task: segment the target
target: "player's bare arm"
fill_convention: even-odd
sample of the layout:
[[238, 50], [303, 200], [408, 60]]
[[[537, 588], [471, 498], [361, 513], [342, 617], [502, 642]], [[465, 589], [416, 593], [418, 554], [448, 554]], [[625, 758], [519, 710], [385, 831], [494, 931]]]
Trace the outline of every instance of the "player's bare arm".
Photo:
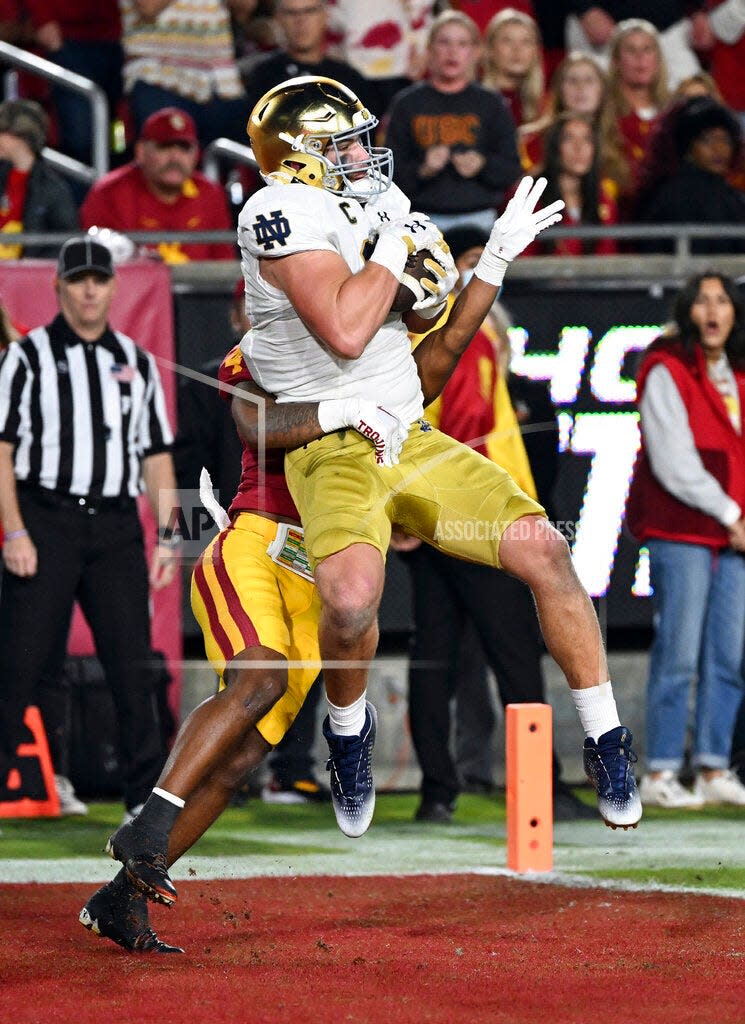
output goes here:
[[[240, 436], [251, 448], [257, 448], [263, 431], [264, 446], [268, 449], [292, 449], [308, 443], [338, 429], [351, 428], [363, 435], [375, 450], [376, 463], [385, 466], [395, 465], [408, 432], [407, 426], [399, 417], [373, 402], [357, 398], [335, 399], [309, 403], [277, 403], [275, 398], [252, 382], [243, 381], [235, 386], [237, 390], [246, 392], [246, 399], [234, 394], [231, 403], [231, 411]], [[263, 424], [259, 411], [263, 404]]]
[[437, 398], [445, 386], [470, 342], [481, 326], [491, 306], [499, 293], [499, 288], [482, 281], [474, 276], [458, 295], [444, 324], [427, 335], [413, 353], [421, 383], [425, 407]]
[[399, 282], [397, 277], [381, 264], [370, 260], [359, 273], [353, 274], [344, 259], [339, 254], [319, 249], [261, 261], [261, 274], [266, 281], [284, 292], [309, 330], [336, 354], [349, 359], [358, 358], [388, 316]]
[[526, 175], [522, 180], [501, 217], [496, 221], [473, 276], [453, 304], [446, 322], [427, 336], [414, 352], [422, 388], [425, 406], [433, 401], [441, 392], [463, 353], [480, 326], [498, 295], [508, 266], [541, 231], [560, 221], [564, 202], [559, 200], [537, 211], [536, 206], [546, 186], [546, 178], [534, 180]]
[[255, 384], [243, 381], [235, 386], [235, 390], [244, 392], [263, 403], [264, 422], [262, 426], [257, 402], [243, 399], [234, 393], [231, 403], [231, 412], [241, 439], [251, 448], [258, 448], [262, 427], [265, 448], [294, 448], [320, 438], [324, 433], [318, 419], [318, 403], [277, 403], [273, 397]]

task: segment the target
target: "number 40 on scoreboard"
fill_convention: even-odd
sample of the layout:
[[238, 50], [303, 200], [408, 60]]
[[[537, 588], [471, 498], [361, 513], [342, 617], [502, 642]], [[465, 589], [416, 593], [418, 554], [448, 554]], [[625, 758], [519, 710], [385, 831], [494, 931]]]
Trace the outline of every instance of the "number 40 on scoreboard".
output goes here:
[[[662, 331], [661, 325], [613, 326], [598, 340], [591, 353], [592, 333], [588, 327], [566, 326], [560, 333], [557, 352], [526, 352], [529, 334], [521, 327], [510, 328], [511, 372], [536, 380], [550, 381], [551, 398], [557, 409], [560, 451], [592, 457], [585, 490], [572, 542], [572, 557], [580, 579], [590, 595], [600, 597], [607, 592], [614, 563], [631, 476], [640, 441], [638, 412], [633, 407], [636, 397], [636, 380], [623, 374], [628, 353], [643, 351]], [[637, 596], [648, 596], [650, 592], [644, 548], [642, 550], [633, 592]], [[589, 384], [588, 409], [579, 411], [577, 403], [584, 380]]]

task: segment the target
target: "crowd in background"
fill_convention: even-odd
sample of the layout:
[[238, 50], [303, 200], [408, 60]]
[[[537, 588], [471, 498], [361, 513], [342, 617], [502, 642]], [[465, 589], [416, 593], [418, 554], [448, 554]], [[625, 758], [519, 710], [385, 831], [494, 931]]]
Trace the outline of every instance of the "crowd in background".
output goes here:
[[[745, 116], [745, 3], [741, 0], [702, 0], [656, 3], [502, 0], [383, 0], [375, 4], [349, 0], [0, 0], [0, 37], [99, 84], [108, 100], [112, 129], [110, 161], [114, 169], [90, 187], [62, 177], [42, 156], [45, 143], [80, 162], [91, 164], [91, 106], [80, 94], [20, 72], [18, 98], [0, 107], [0, 231], [56, 231], [96, 225], [120, 230], [223, 230], [260, 181], [248, 166], [234, 167], [219, 195], [197, 170], [203, 149], [218, 137], [247, 144], [245, 126], [252, 107], [268, 88], [298, 74], [323, 74], [347, 84], [380, 119], [379, 136], [393, 149], [397, 182], [443, 229], [467, 222], [487, 227], [523, 172], [546, 174], [550, 196], [566, 200], [568, 225], [745, 223], [745, 167], [741, 135]], [[537, 243], [532, 253], [605, 254], [619, 251], [615, 240], [564, 238]], [[160, 255], [169, 262], [230, 257], [234, 251], [160, 245]], [[743, 251], [745, 241], [729, 238], [696, 240], [693, 251]], [[666, 251], [671, 243], [648, 238], [630, 251]], [[0, 251], [3, 258], [43, 254], [11, 244]], [[167, 129], [163, 111], [182, 120]]]

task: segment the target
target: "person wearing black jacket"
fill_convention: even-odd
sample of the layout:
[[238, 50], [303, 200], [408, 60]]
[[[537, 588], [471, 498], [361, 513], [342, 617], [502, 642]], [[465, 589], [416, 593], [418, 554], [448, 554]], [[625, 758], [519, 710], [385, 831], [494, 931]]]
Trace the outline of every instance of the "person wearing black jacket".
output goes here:
[[[79, 217], [71, 188], [65, 180], [53, 170], [41, 155], [46, 139], [49, 119], [39, 104], [30, 100], [8, 100], [0, 104], [0, 232], [73, 232], [79, 230]], [[59, 249], [58, 245], [11, 246], [1, 245], [0, 259], [14, 259], [22, 257], [55, 258]]]
[[327, 25], [327, 5], [325, 0], [277, 0], [274, 15], [282, 38], [283, 48], [272, 52], [252, 66], [248, 74], [242, 76], [250, 111], [266, 92], [283, 81], [296, 77], [310, 75], [330, 78], [345, 85], [355, 93], [369, 109], [379, 109], [377, 93], [374, 85], [346, 62], [325, 56], [325, 40]]
[[473, 77], [478, 56], [480, 39], [477, 26], [468, 16], [457, 11], [445, 11], [434, 20], [429, 34], [428, 51], [429, 80], [415, 84], [398, 94], [391, 105], [386, 140], [394, 155], [394, 181], [411, 200], [412, 208], [428, 214], [443, 232], [467, 223], [489, 232], [497, 209], [520, 174], [514, 122], [507, 106], [501, 96], [475, 83]]
[[[638, 203], [638, 221], [651, 224], [669, 224], [692, 223], [708, 225], [745, 225], [745, 196], [728, 182], [728, 175], [742, 165], [743, 142], [738, 120], [728, 108], [709, 97], [693, 97], [670, 109], [663, 118], [651, 147], [648, 162], [642, 169], [642, 183]], [[742, 237], [712, 238], [692, 240], [691, 251], [700, 254], [745, 252], [745, 242]], [[672, 242], [655, 240], [638, 244], [641, 251], [671, 251]]]

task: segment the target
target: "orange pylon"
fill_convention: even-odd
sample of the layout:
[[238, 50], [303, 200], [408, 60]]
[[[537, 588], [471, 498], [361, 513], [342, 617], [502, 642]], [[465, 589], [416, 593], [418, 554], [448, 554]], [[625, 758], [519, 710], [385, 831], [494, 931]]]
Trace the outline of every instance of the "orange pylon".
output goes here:
[[546, 703], [509, 704], [506, 710], [507, 849], [507, 867], [518, 872], [538, 872], [551, 871], [553, 866], [552, 745], [552, 709]]
[[0, 802], [0, 817], [59, 817], [59, 801], [54, 776], [54, 772], [45, 730], [39, 710], [36, 706], [28, 706], [25, 713], [24, 724], [31, 734], [31, 742], [23, 742], [18, 746], [16, 754], [17, 764], [10, 770], [5, 787], [13, 792], [19, 790], [30, 795], [23, 795], [17, 800]]

